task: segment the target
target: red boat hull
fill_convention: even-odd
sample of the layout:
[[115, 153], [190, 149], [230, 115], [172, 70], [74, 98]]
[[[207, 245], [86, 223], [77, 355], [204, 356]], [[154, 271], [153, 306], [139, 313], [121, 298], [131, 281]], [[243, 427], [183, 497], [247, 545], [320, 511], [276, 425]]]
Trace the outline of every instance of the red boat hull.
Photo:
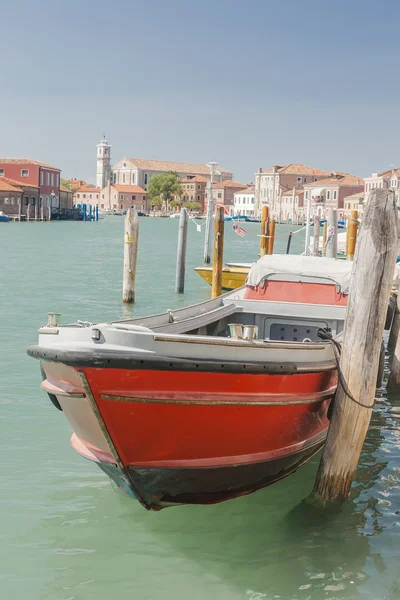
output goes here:
[[[48, 384], [90, 397], [91, 407], [108, 442], [108, 449], [99, 445], [87, 420], [77, 421], [76, 413], [70, 412], [72, 401], [67, 397], [57, 396], [75, 432], [71, 444], [80, 454], [99, 463], [103, 470], [129, 493], [137, 497], [147, 508], [158, 509], [169, 504], [218, 502], [255, 491], [291, 473], [312, 456], [323, 445], [328, 425], [326, 414], [337, 383], [335, 370], [292, 374], [264, 374], [122, 369], [115, 368], [69, 367], [53, 362], [44, 362]], [[85, 382], [80, 388], [76, 381]]]

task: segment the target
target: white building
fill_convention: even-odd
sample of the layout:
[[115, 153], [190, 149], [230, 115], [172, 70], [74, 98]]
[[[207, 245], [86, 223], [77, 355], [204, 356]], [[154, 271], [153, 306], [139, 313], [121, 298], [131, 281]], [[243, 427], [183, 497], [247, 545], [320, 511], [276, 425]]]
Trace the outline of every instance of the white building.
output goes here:
[[97, 164], [96, 185], [99, 189], [103, 189], [111, 179], [111, 147], [108, 143], [104, 135], [101, 141], [97, 146]]
[[395, 191], [396, 200], [399, 201], [400, 193], [400, 169], [391, 169], [381, 173], [373, 173], [370, 177], [366, 177], [364, 181], [365, 183], [364, 190], [365, 198], [367, 202], [369, 193], [374, 189], [391, 189]]
[[232, 214], [235, 216], [244, 216], [255, 217], [255, 190], [254, 186], [250, 186], [249, 188], [238, 192], [234, 193], [233, 205]]

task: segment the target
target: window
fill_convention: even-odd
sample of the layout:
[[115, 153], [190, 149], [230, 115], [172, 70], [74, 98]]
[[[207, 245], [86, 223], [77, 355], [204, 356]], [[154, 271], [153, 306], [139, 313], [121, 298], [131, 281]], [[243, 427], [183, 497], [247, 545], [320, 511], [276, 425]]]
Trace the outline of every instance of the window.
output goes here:
[[4, 169], [0, 169], [0, 176], [4, 176]]
[[306, 191], [305, 194], [305, 199], [308, 199], [308, 191]]
[[121, 193], [120, 198], [120, 200], [123, 201], [124, 199], [124, 197]]
[[21, 176], [24, 177], [28, 177], [29, 175], [29, 170], [27, 169], [22, 169], [21, 172]]
[[132, 184], [135, 184], [135, 174], [133, 171], [132, 176]]
[[333, 194], [333, 199], [336, 200], [337, 198], [337, 191], [334, 191]]
[[29, 205], [29, 197], [25, 197], [25, 206]]
[[102, 194], [102, 199], [104, 199], [104, 194]]
[[51, 185], [54, 186], [54, 173], [51, 173]]
[[198, 184], [197, 189], [200, 190], [201, 188], [200, 184]]
[[330, 200], [330, 191], [328, 190], [326, 194], [326, 199], [329, 200]]
[[122, 205], [121, 203], [120, 208], [123, 209], [123, 204]]
[[42, 203], [43, 203], [42, 197], [40, 197], [39, 200], [39, 206], [42, 207]]
[[149, 174], [145, 173], [144, 178], [144, 185], [147, 185], [148, 181], [148, 175]]
[[126, 162], [124, 162], [123, 165], [124, 168], [126, 168]]
[[125, 177], [126, 177], [124, 172], [122, 175], [122, 183], [125, 184]]
[[200, 195], [197, 196], [197, 201], [200, 202]]
[[11, 200], [11, 204], [13, 205], [15, 201], [14, 197], [12, 197]]
[[136, 196], [134, 195], [132, 195], [132, 200], [135, 200], [136, 198]]
[[117, 205], [115, 204], [113, 204], [113, 209], [116, 209], [117, 207]]
[[113, 176], [113, 182], [115, 185], [116, 181], [116, 174], [114, 171]]
[[222, 193], [220, 192], [218, 192], [218, 199], [222, 198]]
[[302, 177], [297, 177], [297, 183], [302, 183]]
[[83, 198], [85, 199], [86, 198], [86, 194], [83, 194]]
[[50, 180], [50, 176], [49, 173], [46, 173], [46, 185], [49, 185]]
[[4, 204], [9, 204], [9, 198], [7, 197], [5, 198], [4, 199]]
[[104, 209], [104, 204], [101, 204], [101, 209]]

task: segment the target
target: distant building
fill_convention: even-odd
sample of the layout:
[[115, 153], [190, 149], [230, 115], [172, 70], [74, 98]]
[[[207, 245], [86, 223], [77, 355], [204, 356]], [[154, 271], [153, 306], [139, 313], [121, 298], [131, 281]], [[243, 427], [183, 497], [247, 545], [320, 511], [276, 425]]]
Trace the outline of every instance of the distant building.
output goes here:
[[73, 191], [69, 188], [61, 184], [60, 187], [60, 208], [62, 208], [69, 209], [73, 207]]
[[304, 184], [304, 198], [305, 210], [309, 199], [311, 202], [311, 214], [326, 218], [326, 214], [329, 209], [338, 209], [338, 218], [343, 218], [344, 214], [344, 198], [364, 191], [364, 181], [362, 178], [348, 174], [333, 172], [328, 178], [322, 179], [315, 182]]
[[50, 206], [55, 207], [59, 207], [59, 196], [60, 176], [61, 170], [45, 163], [29, 159], [7, 158], [0, 158], [0, 177], [4, 176], [14, 180], [24, 182], [28, 185], [38, 186], [39, 190], [39, 209], [42, 205], [47, 208]]
[[96, 185], [99, 189], [103, 189], [111, 179], [111, 147], [108, 143], [104, 134], [103, 138], [97, 146], [97, 164]]
[[235, 192], [233, 195], [233, 201], [232, 214], [236, 216], [244, 216], [255, 217], [255, 189], [254, 185], [250, 185], [247, 189]]
[[301, 190], [306, 183], [317, 181], [319, 179], [328, 177], [330, 173], [319, 169], [300, 164], [291, 163], [286, 165], [274, 165], [269, 169], [264, 170], [260, 169], [255, 175], [255, 197], [256, 215], [259, 216], [263, 206], [269, 206], [271, 218], [279, 219], [280, 205], [280, 199], [282, 195], [290, 191], [294, 188]]
[[345, 197], [343, 203], [343, 213], [345, 219], [351, 216], [351, 211], [356, 210], [359, 212], [359, 216], [361, 216], [363, 212], [364, 208], [364, 199], [365, 195], [364, 191], [362, 191]]
[[[190, 176], [202, 176], [209, 180], [210, 178], [210, 170], [206, 164], [197, 164], [150, 160], [131, 158], [122, 158], [112, 169], [112, 180], [114, 184], [121, 185], [137, 185], [141, 187], [146, 191], [149, 180], [153, 175], [171, 171], [176, 172], [179, 178], [186, 179]], [[218, 166], [215, 173], [214, 180], [218, 182], [226, 180], [231, 180], [233, 176], [230, 172]]]
[[279, 214], [279, 220], [281, 221], [295, 223], [302, 223], [304, 219], [304, 190], [293, 188], [293, 189], [283, 193], [280, 197]]
[[192, 202], [197, 202], [201, 204], [201, 211], [205, 210], [204, 209], [205, 201], [205, 192], [207, 184], [209, 180], [205, 177], [200, 175], [189, 175], [188, 177], [181, 180], [183, 191], [181, 198], [181, 202], [184, 203], [189, 201]]
[[369, 177], [365, 177], [365, 185], [364, 189], [365, 195], [365, 202], [367, 202], [369, 193], [374, 189], [391, 189], [395, 191], [396, 200], [399, 201], [400, 199], [400, 169], [391, 169], [381, 173], [374, 173]]
[[139, 211], [146, 213], [148, 213], [150, 209], [150, 201], [147, 196], [147, 192], [138, 186], [134, 185], [126, 185], [110, 184], [110, 183], [100, 191], [100, 210], [120, 210], [124, 211], [134, 206]]
[[0, 211], [9, 216], [16, 215], [20, 218], [34, 219], [35, 217], [40, 218], [38, 211], [39, 195], [39, 187], [25, 182], [16, 181], [3, 176], [0, 179]]
[[94, 206], [99, 204], [99, 200], [100, 188], [94, 186], [87, 184], [80, 188], [74, 193], [73, 198], [73, 204], [85, 204]]
[[[221, 205], [229, 208], [225, 211], [230, 214], [233, 207], [234, 194], [240, 190], [244, 190], [248, 188], [248, 185], [239, 183], [231, 180], [224, 180], [226, 181], [217, 182], [213, 184], [213, 198], [216, 204]], [[209, 188], [206, 188], [205, 193], [205, 206], [204, 208], [207, 212], [208, 200], [209, 192], [210, 192]]]

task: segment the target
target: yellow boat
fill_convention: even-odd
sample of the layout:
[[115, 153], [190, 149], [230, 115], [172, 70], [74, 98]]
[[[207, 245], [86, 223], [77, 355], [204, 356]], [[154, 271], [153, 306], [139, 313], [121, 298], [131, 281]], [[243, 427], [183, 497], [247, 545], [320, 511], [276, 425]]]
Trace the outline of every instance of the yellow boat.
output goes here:
[[[244, 285], [252, 263], [229, 263], [222, 268], [222, 288], [225, 290], [232, 290], [240, 287]], [[212, 283], [212, 267], [203, 266], [194, 269], [210, 286]]]

